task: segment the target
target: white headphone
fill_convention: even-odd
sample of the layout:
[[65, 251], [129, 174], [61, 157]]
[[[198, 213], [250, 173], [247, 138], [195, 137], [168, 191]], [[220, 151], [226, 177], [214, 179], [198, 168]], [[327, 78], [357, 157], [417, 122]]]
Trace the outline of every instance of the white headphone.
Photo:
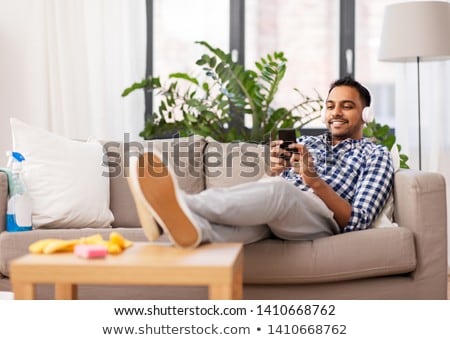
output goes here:
[[[369, 106], [364, 107], [364, 108], [362, 112], [362, 119], [364, 123], [368, 123], [373, 121], [374, 119], [374, 113], [371, 107]], [[326, 124], [326, 117], [327, 109], [326, 104], [325, 102], [321, 111], [321, 118], [323, 123]]]

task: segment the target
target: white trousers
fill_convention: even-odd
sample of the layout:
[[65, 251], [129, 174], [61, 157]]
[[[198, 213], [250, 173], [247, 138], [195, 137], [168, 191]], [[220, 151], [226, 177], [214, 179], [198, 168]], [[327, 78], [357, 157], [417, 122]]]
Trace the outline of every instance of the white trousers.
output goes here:
[[333, 217], [333, 213], [315, 193], [302, 191], [291, 183], [280, 177], [272, 177], [227, 188], [214, 188], [208, 189], [198, 194], [184, 195], [185, 200], [202, 232], [202, 240], [206, 242], [237, 242], [252, 243], [273, 235], [286, 240], [310, 240], [340, 233], [340, 229]]

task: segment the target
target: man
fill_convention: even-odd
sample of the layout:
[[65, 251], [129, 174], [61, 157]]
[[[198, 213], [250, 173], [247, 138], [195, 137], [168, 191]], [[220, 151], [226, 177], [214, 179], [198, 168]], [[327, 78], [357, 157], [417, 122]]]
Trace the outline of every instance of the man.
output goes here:
[[140, 161], [134, 160], [129, 181], [142, 225], [148, 237], [153, 240], [159, 236], [158, 227], [154, 222], [153, 217], [175, 244], [182, 247], [196, 247], [202, 242], [214, 242], [235, 241], [251, 243], [273, 235], [286, 240], [309, 240], [341, 233], [368, 229], [382, 209], [392, 189], [394, 171], [390, 154], [387, 149], [362, 137], [365, 121], [370, 119], [370, 92], [353, 78], [346, 77], [331, 84], [322, 116], [328, 129], [326, 134], [316, 137], [303, 137], [288, 147], [297, 151], [292, 153], [280, 148], [282, 141], [271, 141], [271, 172], [274, 177], [227, 188], [209, 189], [191, 196], [181, 192], [169, 169], [162, 161], [162, 157], [153, 152], [142, 155]]

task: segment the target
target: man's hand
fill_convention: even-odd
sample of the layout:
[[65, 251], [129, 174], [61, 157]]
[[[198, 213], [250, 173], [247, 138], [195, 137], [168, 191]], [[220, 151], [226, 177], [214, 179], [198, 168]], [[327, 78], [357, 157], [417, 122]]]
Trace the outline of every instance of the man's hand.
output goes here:
[[285, 168], [290, 167], [289, 157], [291, 156], [291, 152], [289, 152], [279, 147], [284, 142], [280, 140], [275, 140], [270, 143], [270, 168], [271, 176], [275, 176], [280, 175]]
[[299, 174], [302, 178], [304, 183], [314, 189], [315, 184], [317, 184], [320, 180], [315, 170], [314, 161], [306, 146], [302, 144], [295, 143], [288, 146], [298, 151], [291, 154], [290, 162], [295, 172]]
[[294, 152], [291, 157], [290, 161], [296, 173], [300, 174], [304, 183], [308, 185], [313, 191], [327, 206], [334, 213], [334, 218], [342, 230], [344, 229], [350, 219], [352, 208], [349, 202], [340, 196], [323, 180], [317, 175], [313, 159], [306, 146], [302, 144], [292, 144], [288, 147], [298, 149], [298, 153]]

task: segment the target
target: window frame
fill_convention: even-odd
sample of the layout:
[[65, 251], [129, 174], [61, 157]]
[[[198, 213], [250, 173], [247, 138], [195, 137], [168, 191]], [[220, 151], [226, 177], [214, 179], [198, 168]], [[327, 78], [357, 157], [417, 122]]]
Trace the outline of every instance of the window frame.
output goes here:
[[[355, 55], [354, 51], [355, 45], [355, 0], [339, 0], [339, 10], [340, 14], [339, 23], [339, 76], [342, 77], [347, 75], [354, 76]], [[245, 65], [245, 0], [230, 0], [230, 30], [229, 34], [230, 40], [230, 50], [236, 62]], [[147, 28], [147, 43], [146, 72], [145, 77], [153, 76], [153, 41], [154, 27], [153, 23], [154, 7], [154, 0], [146, 0]], [[153, 109], [153, 97], [151, 92], [145, 90], [145, 121], [151, 121]]]

